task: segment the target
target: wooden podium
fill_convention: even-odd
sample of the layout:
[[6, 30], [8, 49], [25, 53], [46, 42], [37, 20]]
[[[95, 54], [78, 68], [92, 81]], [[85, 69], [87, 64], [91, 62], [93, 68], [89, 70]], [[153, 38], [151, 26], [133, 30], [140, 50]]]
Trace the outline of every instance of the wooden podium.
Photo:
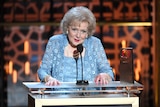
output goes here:
[[23, 82], [24, 85], [29, 89], [28, 98], [28, 107], [139, 107], [139, 97], [136, 95], [140, 94], [143, 89], [143, 85], [140, 84], [136, 82], [133, 83], [135, 84], [127, 83], [122, 83], [119, 81], [113, 81], [106, 85], [97, 85], [93, 83], [89, 83], [89, 85], [76, 85], [76, 83], [69, 83], [67, 82], [62, 84], [58, 86], [47, 86], [43, 83], [39, 82]]

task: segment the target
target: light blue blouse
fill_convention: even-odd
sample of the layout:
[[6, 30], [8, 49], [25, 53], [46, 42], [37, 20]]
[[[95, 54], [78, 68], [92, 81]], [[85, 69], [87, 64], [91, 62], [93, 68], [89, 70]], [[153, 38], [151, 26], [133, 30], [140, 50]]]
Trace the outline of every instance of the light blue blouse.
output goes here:
[[38, 70], [38, 75], [41, 81], [44, 81], [44, 79], [47, 75], [51, 75], [52, 76], [61, 82], [76, 82], [77, 79], [80, 80], [82, 79], [82, 64], [83, 66], [83, 79], [86, 80], [90, 81], [94, 81], [94, 79], [97, 74], [106, 72], [107, 73], [114, 79], [114, 75], [112, 69], [109, 64], [103, 47], [101, 41], [97, 38], [93, 36], [92, 36], [88, 38], [84, 41], [83, 46], [85, 49], [85, 54], [83, 58], [82, 56], [82, 63], [80, 57], [77, 62], [78, 71], [76, 68], [76, 62], [74, 58], [64, 56], [64, 49], [68, 44], [67, 35], [63, 34], [58, 34], [60, 35], [55, 35], [50, 38], [47, 44], [45, 52], [42, 60], [42, 64], [40, 66]]

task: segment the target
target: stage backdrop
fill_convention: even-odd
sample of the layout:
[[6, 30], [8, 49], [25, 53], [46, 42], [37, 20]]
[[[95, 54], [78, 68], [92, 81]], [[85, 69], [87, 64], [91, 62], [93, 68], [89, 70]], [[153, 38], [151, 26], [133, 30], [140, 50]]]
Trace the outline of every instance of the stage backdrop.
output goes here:
[[147, 107], [154, 106], [154, 85], [153, 81], [154, 67], [154, 44], [155, 38], [153, 34], [153, 28], [152, 24], [154, 16], [153, 15], [153, 0], [90, 0], [28, 0], [24, 1], [20, 0], [10, 0], [3, 2], [2, 8], [4, 12], [2, 13], [1, 22], [1, 28], [4, 43], [3, 48], [3, 57], [5, 62], [3, 64], [5, 73], [7, 77], [7, 80], [3, 80], [7, 83], [6, 91], [7, 89], [7, 100], [8, 106], [27, 106], [27, 94], [28, 92], [22, 84], [23, 81], [39, 81], [37, 74], [37, 70], [41, 62], [42, 57], [45, 49], [46, 44], [49, 38], [55, 34], [61, 33], [59, 27], [59, 23], [63, 16], [66, 11], [72, 7], [82, 5], [88, 7], [95, 15], [97, 20], [97, 24], [95, 36], [101, 39], [110, 63], [114, 71], [116, 80], [119, 80], [119, 52], [122, 47], [133, 47], [134, 51], [134, 66], [135, 80], [143, 84], [144, 86], [144, 90], [140, 96], [140, 103], [141, 107]]

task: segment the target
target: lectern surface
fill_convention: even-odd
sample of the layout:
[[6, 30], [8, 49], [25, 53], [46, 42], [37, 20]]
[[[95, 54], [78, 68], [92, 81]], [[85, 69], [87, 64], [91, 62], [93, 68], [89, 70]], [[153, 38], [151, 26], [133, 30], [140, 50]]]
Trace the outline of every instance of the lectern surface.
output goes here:
[[23, 82], [23, 83], [26, 87], [30, 89], [33, 88], [72, 88], [70, 87], [74, 88], [87, 87], [85, 88], [89, 87], [87, 88], [92, 87], [98, 87], [96, 88], [101, 87], [110, 87], [108, 88], [115, 87], [140, 87], [144, 88], [142, 87], [144, 86], [139, 83], [135, 81], [134, 84], [130, 83], [122, 83], [119, 81], [113, 81], [108, 84], [104, 85], [98, 85], [92, 82], [89, 82], [89, 85], [76, 85], [76, 83], [72, 82], [64, 82], [60, 84], [62, 85], [54, 86], [46, 86], [45, 83], [41, 82]]

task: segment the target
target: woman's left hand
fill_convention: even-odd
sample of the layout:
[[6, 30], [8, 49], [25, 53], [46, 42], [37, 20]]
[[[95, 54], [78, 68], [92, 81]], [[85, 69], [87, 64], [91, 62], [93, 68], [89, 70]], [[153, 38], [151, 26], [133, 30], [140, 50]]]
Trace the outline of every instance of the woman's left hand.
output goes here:
[[110, 77], [107, 73], [101, 73], [99, 74], [95, 77], [95, 80], [94, 80], [96, 84], [101, 84], [102, 85], [107, 84], [111, 81], [112, 81], [111, 75]]

